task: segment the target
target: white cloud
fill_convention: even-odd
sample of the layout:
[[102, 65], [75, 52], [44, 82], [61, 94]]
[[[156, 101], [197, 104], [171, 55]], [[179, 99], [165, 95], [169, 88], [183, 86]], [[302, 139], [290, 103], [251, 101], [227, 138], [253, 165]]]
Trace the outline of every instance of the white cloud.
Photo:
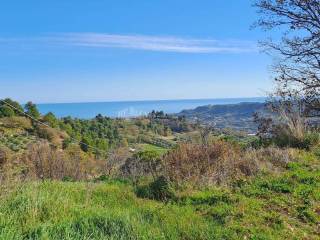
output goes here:
[[61, 45], [91, 48], [120, 48], [141, 50], [150, 51], [185, 53], [235, 53], [256, 52], [257, 50], [256, 42], [246, 41], [224, 40], [203, 39], [185, 38], [178, 37], [158, 36], [136, 35], [121, 35], [98, 33], [60, 33], [54, 35], [31, 38], [10, 39], [0, 38], [0, 43], [18, 44], [29, 45], [27, 44]]
[[68, 34], [63, 34], [57, 35], [57, 39], [59, 39], [65, 43], [78, 46], [104, 48], [119, 48], [136, 49], [154, 51], [189, 53], [218, 53], [223, 52], [236, 53], [256, 51], [256, 43], [245, 41], [233, 41], [227, 40], [223, 41], [202, 39], [196, 39], [172, 37], [138, 35], [118, 35], [95, 33], [70, 33]]

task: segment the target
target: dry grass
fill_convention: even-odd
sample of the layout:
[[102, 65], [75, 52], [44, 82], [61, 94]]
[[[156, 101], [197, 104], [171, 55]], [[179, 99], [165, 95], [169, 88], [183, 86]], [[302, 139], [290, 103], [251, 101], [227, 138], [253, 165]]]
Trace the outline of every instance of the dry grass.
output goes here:
[[174, 150], [170, 152], [165, 156], [164, 161], [166, 172], [171, 180], [180, 185], [186, 182], [190, 182], [194, 184], [208, 185], [225, 182], [234, 172], [233, 166], [239, 161], [240, 152], [240, 148], [236, 147], [229, 143], [222, 141], [218, 141], [212, 144], [207, 145], [181, 144]]
[[[281, 170], [290, 162], [294, 160], [294, 154], [293, 150], [283, 149], [272, 147], [257, 149], [248, 149], [244, 150], [237, 145], [222, 140], [218, 140], [208, 144], [195, 144], [185, 143], [170, 151], [159, 160], [160, 167], [157, 171], [157, 175], [166, 175], [170, 180], [178, 185], [206, 186], [220, 184], [226, 184], [235, 179], [242, 177], [254, 176], [262, 170], [273, 171]], [[20, 179], [22, 181], [30, 179], [81, 180], [91, 179], [103, 174], [112, 177], [123, 177], [122, 171], [127, 162], [126, 159], [131, 159], [127, 151], [119, 149], [109, 154], [108, 160], [100, 160], [95, 158], [89, 154], [83, 153], [78, 145], [71, 145], [63, 151], [44, 140], [43, 141], [30, 145], [25, 152], [18, 153], [11, 156], [7, 151], [0, 151], [0, 166], [2, 174], [6, 173], [7, 177], [1, 176], [2, 182], [6, 178]], [[146, 170], [150, 159], [146, 159], [145, 164], [142, 164], [143, 170], [138, 177], [149, 177]], [[130, 171], [131, 175], [126, 175], [127, 178], [137, 177], [137, 171]], [[136, 158], [133, 163], [135, 170], [139, 162]]]
[[288, 163], [295, 161], [295, 157], [297, 154], [295, 149], [289, 149], [291, 148], [283, 149], [280, 148], [271, 146], [269, 147], [257, 149], [250, 149], [246, 151], [245, 152], [242, 158], [246, 159], [247, 163], [251, 163], [251, 164], [256, 166], [257, 170], [261, 170], [274, 171], [280, 170], [286, 167]]
[[54, 128], [50, 128], [45, 126], [39, 125], [37, 125], [36, 130], [37, 135], [41, 138], [46, 139], [52, 144], [56, 146], [62, 147], [63, 140], [68, 138], [68, 135], [64, 132], [60, 130]]
[[24, 117], [5, 117], [0, 119], [0, 125], [2, 125], [6, 128], [14, 128], [27, 129], [31, 129], [32, 127], [32, 125], [31, 120], [28, 119]]
[[7, 178], [18, 178], [22, 181], [33, 179], [50, 179], [61, 180], [65, 179], [80, 180], [89, 179], [98, 175], [104, 167], [104, 162], [84, 154], [78, 146], [72, 146], [64, 151], [55, 148], [46, 141], [42, 141], [35, 144], [30, 145], [26, 151], [20, 154], [16, 154], [6, 159], [4, 163], [1, 167]]
[[242, 177], [254, 176], [262, 170], [267, 171], [274, 171], [283, 169], [288, 163], [294, 160], [294, 154], [293, 150], [270, 147], [266, 148], [241, 150], [239, 146], [223, 141], [217, 141], [208, 145], [181, 144], [174, 150], [170, 152], [164, 157], [165, 173], [172, 181], [179, 185], [189, 184], [201, 186], [220, 184], [225, 184], [232, 180]]

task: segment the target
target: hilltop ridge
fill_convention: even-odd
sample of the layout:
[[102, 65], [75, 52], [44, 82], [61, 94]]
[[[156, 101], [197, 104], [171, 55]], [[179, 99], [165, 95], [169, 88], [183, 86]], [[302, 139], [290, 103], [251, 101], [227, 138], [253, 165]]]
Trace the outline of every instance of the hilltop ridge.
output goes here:
[[222, 129], [226, 128], [230, 128], [235, 130], [244, 131], [251, 133], [257, 131], [257, 125], [258, 124], [254, 123], [253, 114], [257, 112], [265, 112], [265, 103], [255, 102], [244, 102], [236, 104], [214, 105], [210, 105], [200, 106], [194, 109], [184, 110], [177, 114], [179, 116], [185, 116], [189, 120], [193, 122], [199, 122], [207, 124], [213, 124], [217, 128]]

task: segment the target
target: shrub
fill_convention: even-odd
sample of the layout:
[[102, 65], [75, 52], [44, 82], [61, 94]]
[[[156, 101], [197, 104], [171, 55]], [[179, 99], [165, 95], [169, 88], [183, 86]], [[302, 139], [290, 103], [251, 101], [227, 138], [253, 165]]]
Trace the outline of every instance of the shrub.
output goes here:
[[320, 140], [319, 133], [315, 132], [312, 125], [316, 125], [311, 121], [314, 121], [305, 114], [308, 111], [302, 97], [295, 95], [289, 96], [281, 95], [271, 99], [266, 105], [266, 112], [268, 112], [267, 117], [260, 114], [254, 114], [255, 121], [258, 125], [258, 132], [257, 134], [265, 145], [275, 144], [280, 147], [290, 147], [304, 149], [309, 149], [313, 146], [319, 143]]
[[74, 146], [63, 151], [59, 150], [51, 146], [47, 141], [43, 141], [36, 144], [31, 144], [23, 155], [16, 155], [6, 162], [5, 167], [7, 169], [15, 169], [16, 175], [21, 177], [23, 179], [42, 179], [73, 180], [90, 179], [103, 171], [103, 163], [99, 160], [90, 158], [90, 157], [83, 154], [78, 146]]
[[162, 176], [160, 176], [154, 181], [150, 184], [150, 190], [152, 195], [154, 199], [158, 200], [162, 200], [162, 201], [173, 198], [174, 194], [173, 190], [172, 190], [170, 182], [166, 177]]
[[9, 157], [9, 152], [10, 150], [5, 147], [0, 146], [0, 168], [5, 164]]
[[310, 131], [306, 131], [300, 136], [296, 136], [290, 132], [282, 130], [279, 129], [277, 133], [273, 138], [272, 141], [273, 142], [278, 146], [283, 148], [286, 147], [290, 147], [309, 150], [311, 148], [316, 145], [320, 142], [320, 138], [319, 133]]
[[55, 116], [52, 112], [51, 112], [47, 113], [47, 114], [43, 116], [43, 121], [50, 126], [54, 128], [58, 127], [59, 123], [58, 119]]
[[160, 176], [155, 180], [148, 185], [140, 186], [137, 187], [136, 192], [137, 196], [140, 197], [153, 199], [161, 201], [167, 201], [174, 198], [175, 194], [170, 182], [165, 176]]
[[197, 185], [210, 185], [216, 183], [224, 183], [232, 177], [236, 171], [235, 167], [239, 162], [241, 156], [240, 153], [240, 148], [230, 143], [223, 141], [217, 141], [208, 145], [180, 144], [178, 147], [167, 154], [164, 159], [165, 169], [168, 176], [173, 182], [179, 185], [182, 185], [188, 182]]
[[165, 172], [171, 181], [179, 185], [185, 185], [187, 184], [204, 186], [216, 184], [224, 184], [241, 179], [241, 178], [256, 175], [259, 171], [264, 170], [272, 171], [286, 168], [289, 162], [295, 161], [295, 151], [291, 149], [282, 149], [274, 147], [255, 149], [250, 148], [246, 149], [242, 149], [238, 145], [220, 140], [208, 145], [181, 144], [175, 149], [169, 152], [164, 158], [164, 164]]
[[304, 148], [308, 150], [312, 147], [318, 145], [320, 142], [320, 135], [319, 133], [314, 131], [311, 131], [307, 133], [304, 137], [303, 142]]
[[161, 167], [161, 162], [160, 155], [157, 151], [153, 150], [146, 150], [148, 151], [143, 151], [136, 154], [135, 155], [136, 159], [138, 159], [145, 167], [146, 171], [152, 175], [154, 179], [157, 175], [158, 171]]
[[14, 111], [8, 106], [1, 106], [0, 109], [0, 117], [11, 117], [15, 115]]
[[305, 222], [315, 223], [317, 222], [317, 218], [315, 214], [315, 213], [312, 212], [308, 207], [304, 206], [298, 206], [296, 209], [298, 217]]
[[37, 125], [36, 128], [36, 132], [39, 137], [47, 140], [53, 144], [57, 146], [58, 145], [63, 145], [63, 139], [67, 137], [65, 133], [53, 128], [48, 127], [41, 125]]
[[[23, 109], [19, 103], [10, 99], [11, 98], [7, 98], [2, 101], [0, 101], [0, 118], [5, 117], [10, 117], [18, 115], [21, 115], [23, 111]], [[14, 109], [15, 108], [17, 109]]]
[[262, 170], [273, 170], [276, 168], [283, 168], [287, 167], [288, 163], [295, 161], [295, 151], [292, 149], [281, 149], [277, 147], [275, 147], [269, 146], [269, 147], [257, 149], [250, 149], [245, 152], [243, 157], [246, 161], [247, 162], [252, 164], [250, 165], [255, 165], [255, 171]]
[[24, 107], [26, 111], [26, 113], [30, 116], [31, 116], [36, 119], [39, 119], [41, 115], [39, 111], [38, 110], [37, 106], [33, 103], [29, 101], [29, 102], [26, 103]]
[[31, 121], [27, 118], [23, 117], [16, 117], [12, 116], [14, 117], [9, 117], [1, 118], [1, 123], [5, 126], [3, 127], [10, 128], [19, 128], [27, 130], [30, 130], [32, 127]]
[[146, 151], [142, 151], [135, 154], [132, 157], [128, 158], [121, 168], [122, 175], [133, 178], [145, 176], [152, 176], [154, 180], [157, 176], [158, 176], [162, 169], [162, 162], [160, 156], [160, 154], [156, 151], [152, 150], [148, 150]]

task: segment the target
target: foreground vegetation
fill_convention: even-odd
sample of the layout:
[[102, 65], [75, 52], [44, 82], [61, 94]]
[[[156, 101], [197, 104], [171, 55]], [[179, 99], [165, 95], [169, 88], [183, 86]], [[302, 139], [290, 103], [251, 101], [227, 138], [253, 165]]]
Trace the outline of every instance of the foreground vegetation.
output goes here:
[[318, 239], [319, 234], [320, 208], [320, 168], [319, 159], [313, 154], [300, 152], [296, 161], [288, 164], [284, 171], [272, 174], [262, 173], [252, 179], [234, 181], [229, 187], [212, 187], [200, 190], [186, 190], [176, 191], [174, 197], [166, 202], [140, 198], [136, 194], [136, 187], [129, 182], [112, 180], [81, 182], [70, 182], [52, 181], [30, 182], [8, 189], [7, 194], [2, 194], [0, 208], [0, 239]]
[[[205, 126], [188, 123], [184, 118], [176, 118], [154, 111], [148, 117], [128, 120], [107, 118], [100, 115], [90, 121], [69, 118], [57, 119], [52, 113], [41, 117], [34, 104], [28, 103], [26, 112], [38, 120], [31, 120], [19, 112], [12, 112], [5, 105], [0, 106], [0, 145], [0, 239], [272, 239], [317, 239], [320, 233], [320, 139], [318, 130], [293, 126], [284, 121], [278, 131], [279, 125], [270, 125], [272, 134], [261, 131], [259, 137], [226, 131], [219, 132]], [[100, 147], [106, 155], [89, 146]], [[54, 127], [43, 126], [39, 121]], [[70, 141], [75, 138], [83, 142]]]

